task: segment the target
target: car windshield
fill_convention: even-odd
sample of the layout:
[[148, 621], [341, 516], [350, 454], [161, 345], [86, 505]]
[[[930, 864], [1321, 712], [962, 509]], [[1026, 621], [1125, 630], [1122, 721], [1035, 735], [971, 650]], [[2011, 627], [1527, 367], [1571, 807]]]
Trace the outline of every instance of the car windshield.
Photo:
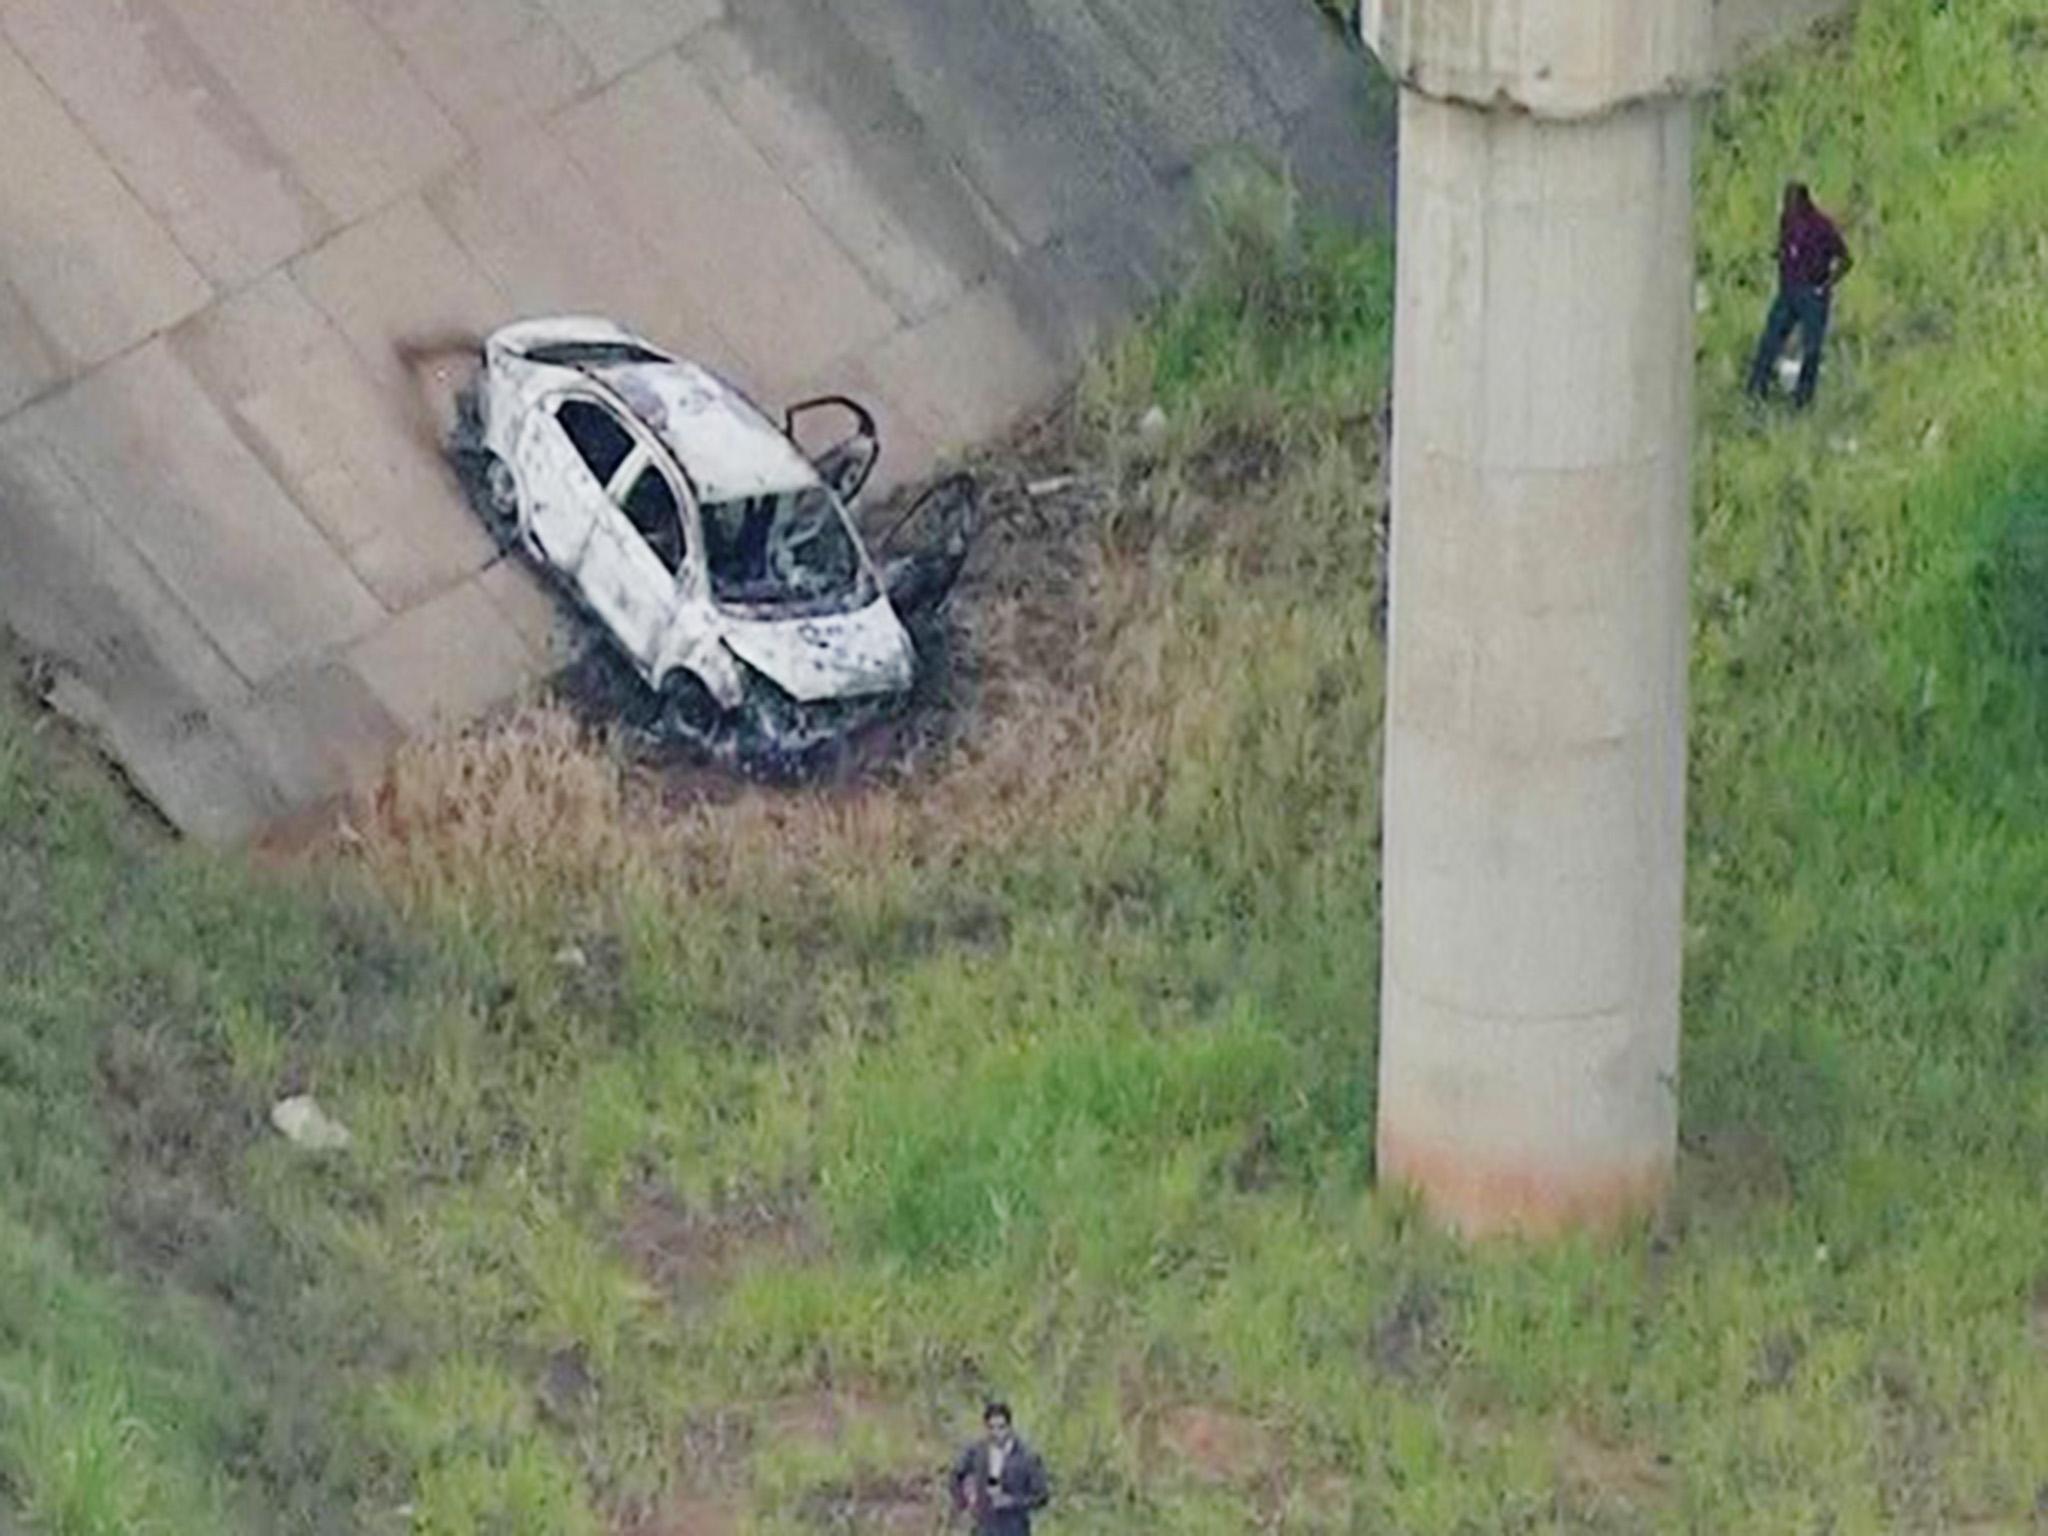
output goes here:
[[792, 608], [813, 612], [862, 606], [872, 599], [871, 584], [844, 518], [829, 491], [817, 485], [704, 505], [701, 514], [712, 594], [716, 601], [734, 606]]

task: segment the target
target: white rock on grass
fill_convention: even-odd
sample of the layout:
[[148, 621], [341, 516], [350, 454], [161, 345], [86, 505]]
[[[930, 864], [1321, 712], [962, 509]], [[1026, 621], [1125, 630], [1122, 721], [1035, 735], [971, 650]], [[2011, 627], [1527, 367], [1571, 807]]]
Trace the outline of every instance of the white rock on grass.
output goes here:
[[308, 1151], [321, 1152], [344, 1150], [351, 1145], [352, 1138], [347, 1128], [328, 1116], [311, 1096], [301, 1095], [280, 1100], [272, 1109], [270, 1119], [275, 1129], [295, 1145]]

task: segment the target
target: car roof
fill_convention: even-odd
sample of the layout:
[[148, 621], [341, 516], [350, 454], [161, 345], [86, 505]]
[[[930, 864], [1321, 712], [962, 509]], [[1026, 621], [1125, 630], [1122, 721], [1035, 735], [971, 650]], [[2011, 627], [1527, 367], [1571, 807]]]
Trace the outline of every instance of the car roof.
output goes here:
[[776, 425], [736, 388], [700, 364], [675, 358], [612, 321], [592, 316], [565, 316], [527, 321], [504, 327], [491, 337], [491, 348], [521, 357], [530, 367], [573, 374], [596, 381], [612, 393], [664, 443], [690, 477], [700, 501], [708, 503], [804, 488], [821, 482], [815, 468]]
[[681, 360], [659, 363], [625, 363], [590, 367], [585, 371], [605, 385], [668, 446], [693, 481], [700, 501], [709, 503], [803, 488], [820, 483], [816, 469], [772, 422], [738, 391], [702, 366]]

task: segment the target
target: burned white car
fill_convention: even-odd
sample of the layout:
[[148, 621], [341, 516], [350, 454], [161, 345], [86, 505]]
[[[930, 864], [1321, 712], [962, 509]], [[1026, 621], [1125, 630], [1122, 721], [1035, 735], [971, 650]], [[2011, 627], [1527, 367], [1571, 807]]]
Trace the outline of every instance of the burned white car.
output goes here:
[[[488, 516], [592, 616], [662, 704], [670, 730], [706, 743], [799, 752], [883, 715], [911, 690], [918, 656], [889, 587], [929, 599], [935, 587], [949, 587], [964, 553], [964, 529], [952, 529], [935, 580], [931, 553], [879, 571], [848, 510], [879, 456], [873, 417], [855, 402], [837, 396], [794, 406], [779, 426], [725, 380], [602, 319], [559, 318], [515, 324], [490, 335], [460, 443], [478, 470]], [[837, 416], [848, 429], [814, 459], [799, 447], [801, 429]]]

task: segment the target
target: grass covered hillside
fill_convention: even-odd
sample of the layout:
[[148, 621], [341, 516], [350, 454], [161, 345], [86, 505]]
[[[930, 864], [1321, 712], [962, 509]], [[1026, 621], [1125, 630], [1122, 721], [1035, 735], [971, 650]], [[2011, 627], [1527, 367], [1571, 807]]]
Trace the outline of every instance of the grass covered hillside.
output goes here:
[[[1372, 1187], [1379, 418], [1389, 347], [1390, 254], [1302, 227], [1273, 189], [1237, 188], [1201, 277], [1092, 376], [1073, 412], [1025, 447], [1031, 474], [1081, 477], [1003, 529], [966, 609], [958, 682], [969, 702], [935, 762], [845, 789], [674, 800], [552, 708], [411, 754], [353, 835], [309, 866], [267, 871], [171, 846], [28, 710], [0, 710], [0, 1528], [56, 1536], [210, 1532], [566, 1536], [933, 1530], [932, 1475], [996, 1389], [1051, 1462], [1058, 1533], [2029, 1530], [2048, 1508], [2048, 53], [2048, 0], [1871, 0], [1853, 30], [1748, 75], [1707, 110], [1699, 188], [1702, 275], [1690, 918], [1682, 1187], [1663, 1221], [1612, 1246], [1460, 1252]], [[1802, 173], [1857, 247], [1820, 404], [1806, 419], [1748, 410], [1738, 380], [1766, 300], [1777, 186]], [[270, 1103], [306, 1089], [354, 1132], [348, 1152], [307, 1155], [268, 1130]]]

